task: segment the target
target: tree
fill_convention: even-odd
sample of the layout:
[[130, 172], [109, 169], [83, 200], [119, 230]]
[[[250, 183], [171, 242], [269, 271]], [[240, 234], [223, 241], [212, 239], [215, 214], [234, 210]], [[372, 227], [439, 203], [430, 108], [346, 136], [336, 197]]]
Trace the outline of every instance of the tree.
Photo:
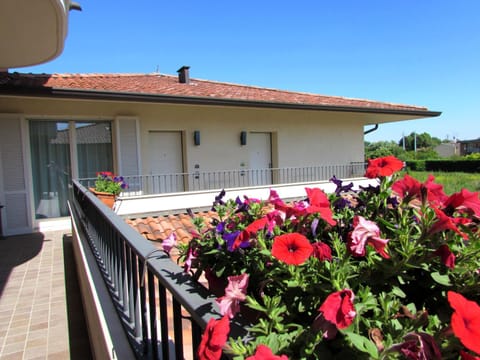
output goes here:
[[380, 141], [378, 142], [365, 142], [365, 159], [369, 159], [387, 156], [389, 155], [393, 155], [400, 158], [403, 152], [404, 153], [403, 149], [399, 146], [393, 141]]
[[[431, 137], [431, 135], [425, 132], [421, 134], [415, 134], [413, 131], [410, 135], [402, 137], [399, 141], [398, 145], [408, 151], [412, 151], [416, 149], [425, 148], [432, 148], [440, 144], [441, 140], [435, 137]], [[416, 142], [416, 147], [415, 145]]]

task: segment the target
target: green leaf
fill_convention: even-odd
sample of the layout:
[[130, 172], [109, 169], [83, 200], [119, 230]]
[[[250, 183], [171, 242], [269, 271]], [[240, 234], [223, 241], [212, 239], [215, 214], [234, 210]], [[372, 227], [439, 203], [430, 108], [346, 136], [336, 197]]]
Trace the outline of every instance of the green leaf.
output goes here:
[[392, 293], [401, 298], [405, 298], [406, 296], [406, 294], [398, 287], [394, 286], [392, 289]]
[[438, 272], [435, 272], [431, 273], [431, 276], [434, 281], [441, 285], [447, 286], [451, 286], [453, 284], [451, 284], [449, 276], [445, 274], [446, 275], [443, 275]]
[[378, 351], [374, 343], [367, 338], [363, 336], [356, 334], [352, 332], [345, 332], [345, 334], [348, 338], [352, 344], [354, 346], [359, 350], [363, 352], [368, 353], [372, 359], [378, 359]]

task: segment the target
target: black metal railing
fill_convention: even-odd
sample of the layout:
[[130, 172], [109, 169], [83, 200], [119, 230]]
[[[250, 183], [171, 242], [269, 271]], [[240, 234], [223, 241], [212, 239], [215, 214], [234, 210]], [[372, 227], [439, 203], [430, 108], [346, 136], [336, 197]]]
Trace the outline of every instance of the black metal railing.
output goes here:
[[[341, 179], [359, 177], [363, 176], [365, 171], [365, 162], [353, 162], [348, 164], [334, 165], [324, 165], [301, 167], [269, 168], [265, 169], [242, 169], [187, 173], [142, 175], [123, 176], [130, 187], [120, 195], [124, 197], [190, 191], [208, 190], [260, 186], [275, 184], [282, 184], [321, 181], [330, 179], [334, 175]], [[94, 186], [95, 178], [80, 179], [83, 186]]]
[[[110, 293], [111, 299], [124, 326], [126, 336], [138, 359], [175, 359], [194, 358], [204, 328], [211, 317], [220, 317], [218, 306], [209, 291], [200, 284], [196, 282], [165, 254], [128, 225], [118, 216], [104, 205], [91, 193], [77, 181], [73, 181], [73, 198], [71, 204], [71, 216], [94, 255]], [[233, 323], [231, 333], [235, 336], [243, 336], [242, 324]]]

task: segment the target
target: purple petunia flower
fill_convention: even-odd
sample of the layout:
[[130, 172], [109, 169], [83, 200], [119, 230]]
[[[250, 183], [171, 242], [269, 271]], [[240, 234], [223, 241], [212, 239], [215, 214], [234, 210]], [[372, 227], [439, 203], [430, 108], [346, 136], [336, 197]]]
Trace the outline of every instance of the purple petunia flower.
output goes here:
[[350, 182], [350, 183], [346, 185], [342, 185], [343, 181], [339, 179], [337, 179], [335, 175], [329, 180], [332, 182], [337, 186], [335, 192], [335, 193], [337, 196], [341, 194], [343, 192], [347, 192], [351, 191], [354, 185], [353, 182]]

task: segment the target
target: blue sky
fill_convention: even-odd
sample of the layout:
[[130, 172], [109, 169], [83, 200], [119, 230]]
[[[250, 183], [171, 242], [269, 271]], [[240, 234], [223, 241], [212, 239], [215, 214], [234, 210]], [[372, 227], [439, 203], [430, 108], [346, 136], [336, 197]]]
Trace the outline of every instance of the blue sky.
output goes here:
[[426, 106], [431, 110], [443, 112], [438, 118], [380, 125], [380, 129], [366, 136], [366, 141], [399, 140], [403, 134], [427, 132], [439, 138], [473, 139], [480, 137], [480, 128], [476, 123], [480, 98], [480, 0], [449, 1], [445, 0], [363, 0], [229, 1], [160, 1], [156, 0], [126, 1], [78, 0], [84, 11], [70, 13], [69, 31], [63, 54], [51, 63], [9, 71], [41, 73], [159, 73], [174, 74], [183, 65], [189, 65], [191, 77], [196, 78], [306, 92]]

